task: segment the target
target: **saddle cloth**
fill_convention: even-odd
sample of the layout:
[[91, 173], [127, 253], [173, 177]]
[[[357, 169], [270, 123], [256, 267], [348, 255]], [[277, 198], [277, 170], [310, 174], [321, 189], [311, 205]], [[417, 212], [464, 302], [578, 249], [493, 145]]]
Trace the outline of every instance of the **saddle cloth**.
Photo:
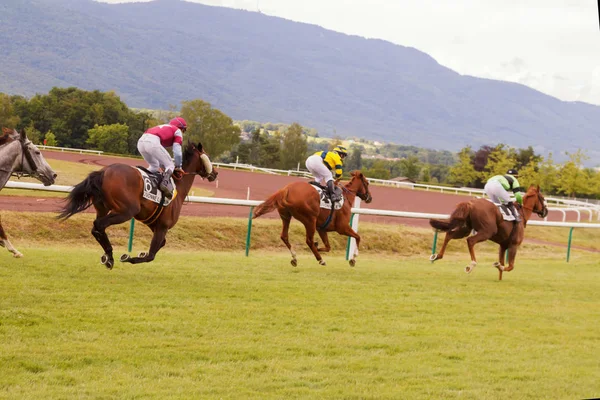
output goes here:
[[[154, 202], [155, 203], [160, 204], [161, 200], [164, 195], [159, 189], [158, 186], [163, 177], [158, 174], [152, 173], [146, 169], [139, 166], [135, 168], [140, 172], [144, 183], [143, 198]], [[176, 198], [177, 194], [177, 190], [175, 188], [172, 199], [165, 198], [163, 204], [165, 207], [170, 204], [171, 201]], [[171, 184], [175, 187], [174, 181], [172, 177], [171, 180]]]
[[493, 203], [499, 210], [503, 218], [503, 220], [508, 221], [515, 221], [515, 218], [511, 211], [506, 208], [507, 207], [501, 204], [495, 203], [490, 199], [485, 199]]
[[[327, 193], [327, 190], [319, 184], [315, 182], [309, 182], [315, 189], [319, 193], [320, 199], [320, 207], [326, 209], [331, 210], [331, 201]], [[343, 196], [340, 196], [341, 200], [335, 203], [335, 210], [339, 210], [343, 206], [344, 202]], [[341, 188], [333, 186], [336, 193], [341, 194]]]

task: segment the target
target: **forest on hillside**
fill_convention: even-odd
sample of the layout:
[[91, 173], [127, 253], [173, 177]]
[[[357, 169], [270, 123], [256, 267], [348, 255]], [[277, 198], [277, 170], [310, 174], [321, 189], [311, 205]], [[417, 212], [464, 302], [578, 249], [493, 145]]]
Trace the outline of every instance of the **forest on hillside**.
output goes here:
[[26, 129], [29, 138], [36, 144], [73, 148], [95, 149], [110, 153], [137, 155], [137, 141], [148, 127], [164, 123], [177, 114], [188, 120], [189, 127], [185, 136], [187, 140], [202, 143], [214, 160], [226, 162], [240, 162], [262, 167], [285, 169], [304, 168], [305, 157], [317, 151], [327, 150], [341, 144], [347, 147], [349, 152], [344, 168], [346, 177], [351, 170], [360, 169], [370, 178], [387, 179], [402, 177], [418, 182], [457, 186], [482, 187], [488, 178], [514, 168], [520, 170], [520, 180], [523, 185], [539, 184], [545, 193], [572, 196], [600, 198], [600, 171], [582, 167], [588, 157], [582, 150], [567, 154], [568, 159], [561, 163], [555, 163], [551, 154], [547, 157], [536, 154], [532, 147], [517, 149], [501, 143], [473, 149], [469, 146], [457, 153], [420, 148], [403, 144], [384, 143], [353, 137], [321, 138], [317, 129], [304, 127], [299, 122], [289, 125], [235, 120], [202, 99], [183, 101], [179, 110], [159, 111], [130, 109], [114, 92], [87, 91], [72, 87], [51, 89], [48, 94], [39, 94], [30, 98], [0, 93], [0, 125], [11, 128]]

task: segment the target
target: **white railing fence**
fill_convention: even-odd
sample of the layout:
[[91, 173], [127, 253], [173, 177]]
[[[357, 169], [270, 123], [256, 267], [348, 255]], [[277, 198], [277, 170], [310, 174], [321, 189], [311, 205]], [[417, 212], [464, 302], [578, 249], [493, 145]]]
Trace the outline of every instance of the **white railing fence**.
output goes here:
[[[248, 228], [246, 246], [246, 256], [249, 252], [252, 223], [252, 209], [256, 206], [260, 205], [263, 201], [234, 199], [217, 198], [194, 196], [188, 196], [185, 200], [195, 203], [200, 203], [241, 206], [251, 207], [248, 224]], [[360, 204], [358, 201], [351, 210], [353, 214], [396, 217], [406, 218], [427, 219], [433, 218], [440, 219], [449, 218], [449, 215], [444, 214], [422, 213], [386, 210], [360, 208]], [[571, 228], [569, 236], [567, 252], [567, 262], [569, 259], [571, 245], [572, 233], [574, 228], [591, 228], [600, 229], [600, 224], [596, 223], [566, 222], [554, 222], [533, 220], [528, 222], [528, 225], [533, 225], [555, 227], [566, 227]], [[63, 192], [70, 192], [73, 187], [55, 185], [47, 186], [37, 183], [33, 183], [8, 181], [5, 187], [10, 188]], [[432, 249], [434, 252], [437, 241], [437, 232], [436, 232]], [[349, 251], [351, 245], [351, 241], [349, 241], [347, 255], [351, 253]]]

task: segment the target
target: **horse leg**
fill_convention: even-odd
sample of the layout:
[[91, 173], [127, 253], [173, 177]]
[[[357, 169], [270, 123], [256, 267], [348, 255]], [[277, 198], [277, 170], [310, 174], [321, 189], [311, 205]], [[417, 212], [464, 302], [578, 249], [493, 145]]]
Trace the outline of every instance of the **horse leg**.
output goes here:
[[505, 253], [507, 249], [507, 245], [500, 245], [499, 250], [499, 261], [495, 262], [493, 265], [493, 267], [497, 268], [499, 272], [499, 280], [502, 280], [502, 274], [504, 270], [505, 257]]
[[134, 264], [141, 263], [150, 262], [154, 260], [156, 255], [161, 248], [166, 244], [166, 239], [165, 239], [168, 229], [163, 227], [153, 229], [154, 233], [150, 246], [149, 252], [142, 257], [130, 257], [126, 254], [123, 255], [120, 260], [123, 262], [128, 262]]
[[473, 271], [477, 264], [474, 249], [475, 244], [489, 239], [489, 235], [481, 231], [476, 234], [467, 238], [467, 242], [471, 259], [471, 263], [465, 267], [465, 272], [469, 274]]
[[93, 227], [91, 232], [103, 249], [105, 253], [101, 258], [101, 262], [109, 269], [112, 269], [114, 265], [113, 253], [113, 249], [109, 239], [105, 231], [107, 227], [125, 222], [131, 219], [135, 214], [130, 212], [118, 214], [114, 213], [108, 213], [108, 211], [105, 207], [97, 206], [97, 217], [93, 224]]
[[[319, 252], [329, 252], [331, 248], [329, 243], [327, 231], [323, 230], [317, 230], [318, 233], [325, 247], [321, 248], [317, 248]], [[317, 244], [317, 242], [314, 243]]]
[[24, 254], [20, 253], [17, 249], [16, 250], [8, 239], [0, 221], [0, 246], [4, 247], [10, 252], [13, 254], [13, 257], [18, 258], [23, 257], [23, 255]]
[[314, 242], [314, 235], [316, 231], [316, 218], [312, 217], [306, 217], [302, 215], [295, 216], [305, 227], [306, 233], [306, 243], [313, 253], [320, 265], [326, 265], [326, 262], [322, 258]]
[[354, 253], [351, 257], [349, 261], [349, 265], [353, 267], [354, 266], [355, 266], [356, 261], [356, 257], [358, 257], [360, 241], [361, 239], [358, 233], [355, 232], [350, 226], [351, 225], [344, 225], [342, 229], [337, 231], [340, 234], [354, 238], [356, 241], [356, 248]]
[[434, 261], [442, 259], [444, 255], [447, 246], [450, 240], [454, 239], [453, 238], [450, 232], [446, 232], [442, 246], [439, 253], [430, 255], [430, 260], [432, 264]]
[[293, 249], [289, 241], [289, 230], [291, 219], [290, 213], [280, 212], [280, 216], [282, 221], [282, 229], [280, 237], [290, 252], [292, 257], [291, 264], [292, 266], [296, 267], [297, 265], [296, 253]]
[[508, 248], [508, 262], [509, 266], [505, 268], [504, 267], [504, 271], [508, 272], [513, 270], [518, 246], [517, 244], [510, 244]]

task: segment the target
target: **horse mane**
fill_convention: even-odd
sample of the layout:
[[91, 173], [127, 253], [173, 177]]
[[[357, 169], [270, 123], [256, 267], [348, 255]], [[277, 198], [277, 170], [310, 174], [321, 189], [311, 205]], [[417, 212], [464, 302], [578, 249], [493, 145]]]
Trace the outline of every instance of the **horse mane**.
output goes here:
[[196, 150], [196, 146], [192, 143], [188, 142], [186, 146], [184, 147], [183, 152], [183, 164], [188, 164], [191, 160]]

